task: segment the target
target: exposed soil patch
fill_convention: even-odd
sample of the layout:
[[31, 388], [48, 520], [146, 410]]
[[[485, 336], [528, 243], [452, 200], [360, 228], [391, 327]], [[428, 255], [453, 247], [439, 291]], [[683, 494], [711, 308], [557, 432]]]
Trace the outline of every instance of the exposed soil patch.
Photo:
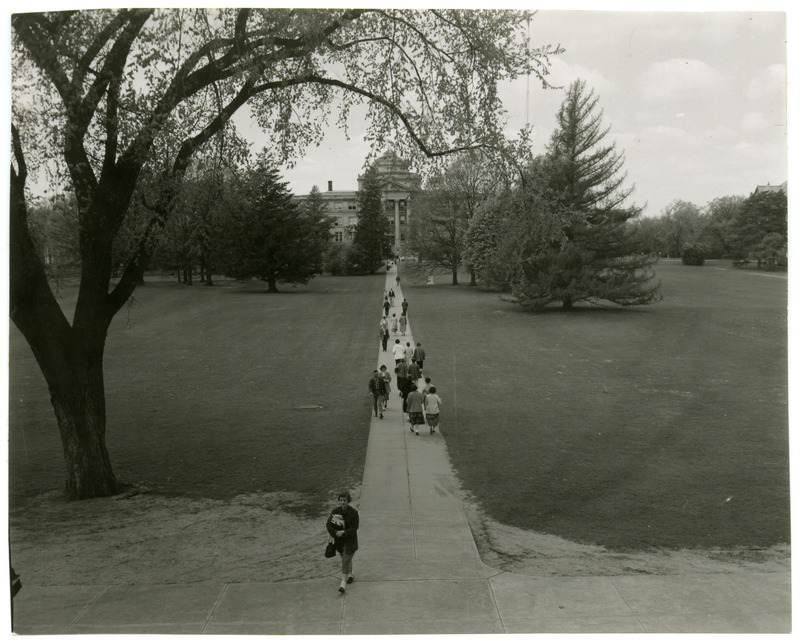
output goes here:
[[41, 496], [24, 509], [11, 514], [10, 522], [14, 567], [29, 585], [116, 584], [278, 581], [317, 578], [337, 572], [336, 562], [322, 557], [327, 535], [324, 528], [325, 514], [316, 519], [303, 518], [283, 509], [287, 504], [302, 503], [302, 498], [283, 493], [264, 493], [241, 495], [230, 500], [194, 499], [141, 493], [116, 497], [67, 503], [56, 493]]
[[[230, 500], [196, 499], [164, 496], [143, 491], [111, 498], [65, 503], [56, 492], [43, 495], [10, 515], [14, 567], [29, 585], [186, 583], [205, 582], [274, 582], [310, 579], [337, 575], [338, 562], [323, 558], [325, 513], [314, 519], [303, 518], [285, 509], [303, 503], [304, 498], [286, 493], [264, 493], [241, 495]], [[760, 549], [611, 552], [602, 547], [579, 544], [557, 537], [502, 525], [486, 517], [474, 503], [464, 505], [484, 563], [498, 570], [537, 576], [580, 576], [640, 574], [679, 574], [789, 571], [791, 550], [788, 545]]]
[[640, 574], [671, 575], [719, 573], [789, 571], [791, 567], [790, 546], [786, 544], [767, 548], [707, 549], [686, 549], [678, 550], [656, 549], [649, 551], [611, 551], [601, 546], [581, 544], [552, 535], [533, 532], [501, 524], [489, 518], [474, 504], [466, 504], [468, 519], [482, 559], [488, 565], [498, 570], [534, 576], [606, 576]]

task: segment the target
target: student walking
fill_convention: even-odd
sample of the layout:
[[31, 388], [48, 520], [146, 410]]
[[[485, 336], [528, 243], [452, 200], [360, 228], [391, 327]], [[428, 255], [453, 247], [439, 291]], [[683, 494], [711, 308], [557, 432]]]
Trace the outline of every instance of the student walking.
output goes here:
[[407, 367], [404, 361], [401, 361], [394, 370], [397, 378], [397, 384], [400, 395], [402, 399], [402, 412], [407, 413], [407, 397], [409, 393], [412, 382], [407, 375]]
[[396, 339], [392, 349], [396, 365], [405, 360], [405, 349], [401, 343], [399, 339]]
[[400, 331], [403, 336], [405, 336], [407, 327], [407, 318], [405, 314], [401, 314], [399, 318], [399, 325]]
[[409, 415], [409, 421], [411, 425], [411, 431], [419, 435], [418, 426], [425, 423], [423, 412], [423, 398], [422, 393], [418, 390], [416, 385], [412, 384], [410, 387], [410, 391], [407, 396], [406, 403], [407, 411]]
[[387, 295], [384, 300], [383, 305], [384, 315], [388, 315], [391, 306], [388, 295]]
[[393, 289], [390, 288], [389, 292], [389, 296], [390, 302], [393, 307], [394, 304], [395, 294]]
[[386, 411], [388, 404], [389, 396], [391, 392], [391, 385], [392, 379], [391, 375], [387, 369], [386, 365], [381, 365], [380, 367], [379, 374], [383, 381], [383, 410]]
[[411, 380], [417, 385], [421, 376], [421, 371], [418, 364], [414, 359], [408, 367], [408, 375]]
[[402, 310], [402, 314], [407, 315], [408, 303], [406, 299], [404, 298], [402, 303], [401, 304]]
[[374, 370], [373, 374], [368, 383], [368, 390], [372, 397], [373, 403], [373, 408], [375, 417], [383, 418], [384, 398], [383, 399], [384, 381], [380, 375], [378, 370]]
[[382, 347], [382, 351], [385, 352], [387, 351], [387, 346], [390, 335], [388, 328], [385, 324], [382, 324], [380, 328], [379, 335]]
[[333, 509], [326, 523], [326, 529], [333, 541], [335, 547], [341, 558], [341, 583], [338, 591], [344, 594], [347, 584], [354, 582], [353, 565], [352, 561], [355, 553], [358, 549], [358, 542], [357, 533], [359, 526], [359, 513], [354, 507], [350, 506], [351, 496], [348, 491], [343, 491], [338, 494], [337, 500], [339, 505]]
[[410, 342], [406, 342], [406, 346], [404, 349], [404, 358], [406, 365], [410, 365], [413, 359], [413, 355], [414, 349]]
[[430, 386], [428, 393], [424, 396], [423, 405], [426, 419], [430, 429], [430, 434], [434, 434], [439, 423], [439, 416], [441, 403], [441, 399], [437, 393], [435, 386]]
[[396, 313], [392, 313], [391, 324], [391, 330], [393, 334], [393, 335], [397, 335], [398, 329], [398, 322], [397, 318]]
[[413, 357], [416, 361], [419, 366], [420, 370], [424, 370], [424, 361], [426, 357], [426, 353], [420, 342], [417, 342], [416, 347], [414, 351]]

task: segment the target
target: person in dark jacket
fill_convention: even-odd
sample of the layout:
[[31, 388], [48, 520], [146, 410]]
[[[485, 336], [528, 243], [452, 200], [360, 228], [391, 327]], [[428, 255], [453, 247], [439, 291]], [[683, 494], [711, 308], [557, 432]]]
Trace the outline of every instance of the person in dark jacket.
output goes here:
[[375, 417], [383, 418], [385, 381], [380, 375], [378, 370], [374, 370], [373, 374], [368, 383], [368, 390], [372, 398]]
[[326, 529], [333, 539], [337, 552], [341, 555], [342, 567], [342, 577], [339, 592], [344, 593], [347, 585], [354, 581], [352, 558], [358, 548], [357, 531], [359, 527], [359, 513], [354, 507], [350, 506], [351, 496], [348, 491], [341, 491], [337, 498], [339, 505], [333, 509], [326, 523]]

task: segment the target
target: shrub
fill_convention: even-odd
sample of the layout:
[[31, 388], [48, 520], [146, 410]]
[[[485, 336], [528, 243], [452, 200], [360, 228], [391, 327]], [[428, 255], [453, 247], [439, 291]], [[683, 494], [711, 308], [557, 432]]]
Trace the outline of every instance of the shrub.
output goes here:
[[347, 270], [347, 261], [348, 247], [340, 244], [330, 243], [325, 255], [324, 262], [324, 270], [334, 276], [340, 276], [345, 274]]
[[689, 243], [682, 248], [682, 263], [685, 265], [692, 265], [699, 266], [704, 264], [706, 255], [708, 254], [708, 249], [703, 243]]

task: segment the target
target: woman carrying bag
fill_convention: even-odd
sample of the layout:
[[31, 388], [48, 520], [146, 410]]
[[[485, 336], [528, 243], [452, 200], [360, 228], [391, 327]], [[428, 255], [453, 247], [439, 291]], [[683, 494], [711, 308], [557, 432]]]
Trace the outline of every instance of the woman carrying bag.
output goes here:
[[346, 585], [354, 581], [352, 558], [358, 548], [357, 532], [359, 525], [359, 513], [354, 507], [350, 506], [351, 496], [348, 491], [341, 491], [337, 498], [339, 505], [333, 509], [326, 523], [326, 529], [333, 539], [336, 550], [341, 556], [342, 564], [342, 578], [338, 592], [345, 593]]

